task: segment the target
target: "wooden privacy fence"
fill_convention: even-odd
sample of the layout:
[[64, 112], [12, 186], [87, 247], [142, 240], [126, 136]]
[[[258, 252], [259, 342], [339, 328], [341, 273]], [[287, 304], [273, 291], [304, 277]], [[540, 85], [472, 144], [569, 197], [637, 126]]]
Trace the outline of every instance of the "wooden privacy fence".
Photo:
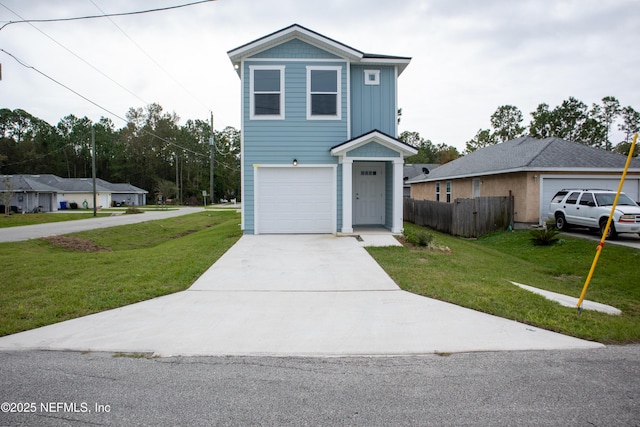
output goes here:
[[453, 235], [465, 237], [478, 237], [498, 229], [506, 229], [513, 224], [513, 197], [481, 197], [470, 199], [457, 199], [452, 203], [447, 203], [424, 200], [416, 200], [405, 197], [403, 210], [404, 220], [422, 226], [426, 226], [439, 231]]

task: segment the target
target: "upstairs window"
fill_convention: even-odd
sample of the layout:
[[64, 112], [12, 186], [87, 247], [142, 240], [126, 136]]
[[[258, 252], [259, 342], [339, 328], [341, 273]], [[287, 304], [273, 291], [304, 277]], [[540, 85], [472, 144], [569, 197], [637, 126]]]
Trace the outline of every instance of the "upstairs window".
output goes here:
[[250, 119], [284, 119], [284, 67], [264, 66], [254, 66], [250, 68], [250, 80], [251, 90], [250, 105]]
[[342, 67], [307, 67], [307, 119], [326, 119], [333, 120], [340, 119], [341, 95], [340, 89], [341, 83], [340, 72]]

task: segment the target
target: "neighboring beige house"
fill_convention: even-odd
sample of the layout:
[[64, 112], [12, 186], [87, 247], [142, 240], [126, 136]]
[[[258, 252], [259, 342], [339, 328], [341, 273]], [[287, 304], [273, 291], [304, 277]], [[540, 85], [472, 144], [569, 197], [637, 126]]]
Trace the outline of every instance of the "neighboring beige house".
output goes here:
[[[548, 204], [555, 193], [562, 188], [593, 188], [617, 190], [627, 157], [619, 154], [556, 138], [537, 139], [532, 137], [522, 137], [475, 151], [437, 168], [426, 175], [421, 175], [407, 181], [411, 186], [411, 198], [418, 200], [434, 200], [451, 203], [457, 199], [490, 196], [514, 196], [514, 222], [543, 224], [547, 216]], [[634, 200], [640, 201], [640, 159], [633, 158], [622, 190]]]

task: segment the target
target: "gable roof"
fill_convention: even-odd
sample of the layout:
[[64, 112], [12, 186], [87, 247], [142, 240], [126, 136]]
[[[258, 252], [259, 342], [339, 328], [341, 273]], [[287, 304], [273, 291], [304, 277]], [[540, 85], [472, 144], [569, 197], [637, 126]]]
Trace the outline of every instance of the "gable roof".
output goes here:
[[51, 193], [55, 193], [59, 190], [53, 187], [41, 182], [29, 175], [4, 175], [0, 177], [0, 191], [7, 191], [8, 186], [11, 190], [11, 192], [23, 192], [27, 191], [32, 192]]
[[[18, 175], [0, 176], [0, 191], [6, 190], [6, 185], [3, 180], [9, 178], [12, 191], [26, 191], [62, 193], [89, 193], [93, 192], [93, 184], [91, 178], [64, 178], [51, 174], [42, 174], [40, 175]], [[117, 193], [149, 193], [147, 191], [127, 183], [111, 183], [102, 179], [96, 178], [96, 189], [98, 192]]]
[[334, 156], [338, 156], [373, 141], [377, 142], [405, 156], [417, 154], [417, 149], [406, 143], [385, 133], [376, 129], [330, 148], [330, 153]]
[[[409, 181], [409, 183], [427, 182], [445, 179], [454, 179], [514, 172], [533, 171], [619, 172], [624, 168], [627, 157], [623, 155], [554, 137], [542, 139], [538, 139], [528, 136], [482, 148], [441, 166], [434, 170], [428, 175], [421, 175]], [[632, 159], [630, 170], [640, 172], [640, 159]]]
[[297, 24], [287, 27], [252, 41], [229, 51], [227, 53], [233, 65], [239, 70], [241, 60], [273, 47], [294, 39], [297, 39], [334, 54], [351, 62], [370, 64], [389, 65], [394, 65], [398, 66], [398, 76], [402, 73], [411, 60], [411, 57], [403, 57], [373, 54], [368, 54]]

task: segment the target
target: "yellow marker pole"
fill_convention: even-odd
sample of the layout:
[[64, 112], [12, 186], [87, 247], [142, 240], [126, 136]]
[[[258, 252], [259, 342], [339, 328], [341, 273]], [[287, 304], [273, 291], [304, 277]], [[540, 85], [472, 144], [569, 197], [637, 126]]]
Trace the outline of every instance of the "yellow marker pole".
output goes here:
[[611, 210], [607, 223], [599, 244], [596, 249], [596, 253], [590, 270], [586, 280], [581, 294], [577, 304], [578, 312], [582, 312], [582, 304], [589, 284], [593, 275], [596, 266], [607, 235], [610, 227], [617, 204], [630, 163], [638, 136], [638, 134], [635, 134], [631, 145], [626, 163]]

